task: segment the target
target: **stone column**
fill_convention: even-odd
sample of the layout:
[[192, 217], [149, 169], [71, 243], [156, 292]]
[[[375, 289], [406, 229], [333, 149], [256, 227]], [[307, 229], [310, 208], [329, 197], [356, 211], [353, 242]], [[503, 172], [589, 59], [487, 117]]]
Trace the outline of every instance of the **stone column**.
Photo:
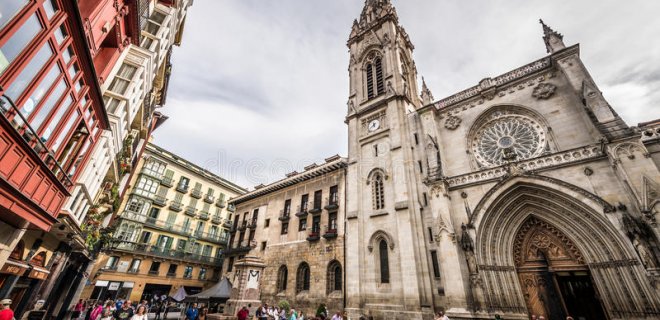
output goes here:
[[249, 256], [237, 261], [234, 265], [236, 269], [234, 278], [232, 282], [231, 298], [227, 301], [225, 309], [225, 316], [235, 316], [242, 306], [247, 306], [250, 310], [250, 314], [253, 314], [257, 308], [261, 303], [260, 296], [260, 286], [265, 266], [261, 258]]

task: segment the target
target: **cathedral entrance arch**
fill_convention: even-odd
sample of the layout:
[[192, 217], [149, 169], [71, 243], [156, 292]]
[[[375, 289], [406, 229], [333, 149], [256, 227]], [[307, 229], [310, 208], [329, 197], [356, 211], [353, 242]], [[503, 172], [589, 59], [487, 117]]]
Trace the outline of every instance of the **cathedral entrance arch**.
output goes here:
[[514, 241], [514, 255], [516, 268], [529, 313], [534, 315], [543, 316], [549, 320], [564, 320], [569, 315], [576, 319], [606, 319], [587, 266], [580, 252], [570, 239], [552, 225], [533, 216], [529, 216], [518, 231]]
[[[596, 195], [578, 187], [552, 178], [535, 175], [523, 175], [501, 181], [489, 190], [476, 207], [470, 221], [474, 236], [475, 272], [472, 276], [470, 292], [474, 310], [492, 313], [507, 314], [511, 317], [524, 317], [539, 313], [550, 319], [556, 318], [555, 313], [565, 317], [568, 312], [585, 312], [580, 307], [588, 307], [591, 313], [604, 314], [600, 319], [638, 319], [642, 315], [660, 316], [660, 302], [654, 288], [649, 283], [646, 272], [631, 243], [614, 225], [617, 213], [611, 210], [612, 206]], [[593, 299], [582, 301], [587, 295]]]

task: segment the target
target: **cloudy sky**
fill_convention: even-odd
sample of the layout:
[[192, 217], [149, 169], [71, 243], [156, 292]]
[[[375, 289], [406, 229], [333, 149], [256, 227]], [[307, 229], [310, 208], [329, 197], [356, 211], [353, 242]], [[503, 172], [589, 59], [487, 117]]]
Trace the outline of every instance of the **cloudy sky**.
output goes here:
[[[347, 131], [344, 119], [348, 94], [348, 52], [345, 44], [353, 21], [361, 11], [364, 0], [195, 0], [187, 18], [182, 46], [174, 49], [173, 68], [167, 104], [162, 111], [171, 117], [155, 134], [155, 143], [247, 188], [279, 179], [286, 173], [335, 154], [346, 155]], [[546, 55], [539, 18], [564, 35], [566, 45], [581, 43], [581, 57], [610, 103], [630, 125], [660, 117], [660, 18], [660, 1], [636, 0], [549, 1], [545, 0], [393, 0], [402, 23], [416, 48], [414, 55], [419, 73], [425, 79], [437, 100], [478, 83], [481, 79], [498, 75]]]

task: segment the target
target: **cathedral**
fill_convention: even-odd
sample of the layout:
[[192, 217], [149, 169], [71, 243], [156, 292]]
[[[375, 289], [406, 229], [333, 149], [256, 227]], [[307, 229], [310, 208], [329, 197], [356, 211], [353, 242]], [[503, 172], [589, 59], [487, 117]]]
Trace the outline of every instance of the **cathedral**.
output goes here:
[[562, 35], [541, 22], [547, 55], [509, 72], [484, 79], [473, 86], [437, 101], [423, 81], [419, 86], [411, 39], [399, 22], [391, 0], [366, 0], [359, 18], [354, 21], [347, 44], [350, 51], [349, 71], [350, 87], [346, 120], [349, 134], [345, 198], [345, 307], [349, 318], [370, 317], [377, 319], [430, 319], [433, 313], [442, 310], [451, 318], [492, 319], [498, 314], [504, 319], [529, 319], [533, 314], [548, 319], [654, 319], [660, 317], [660, 256], [658, 214], [660, 207], [660, 121], [651, 121], [633, 126], [626, 124], [605, 98], [581, 60], [579, 44], [565, 46]]

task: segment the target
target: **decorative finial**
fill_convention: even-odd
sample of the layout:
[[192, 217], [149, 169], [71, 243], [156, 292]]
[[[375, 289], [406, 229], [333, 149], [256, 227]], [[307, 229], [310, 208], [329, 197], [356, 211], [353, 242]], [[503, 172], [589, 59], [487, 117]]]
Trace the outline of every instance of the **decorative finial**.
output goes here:
[[545, 43], [546, 47], [548, 53], [553, 53], [565, 48], [563, 41], [563, 35], [555, 31], [547, 25], [546, 25], [542, 19], [539, 19], [540, 24], [542, 25], [543, 31], [543, 39]]
[[421, 98], [424, 105], [427, 105], [433, 102], [434, 98], [433, 95], [428, 87], [427, 86], [424, 77], [422, 77], [422, 87]]

